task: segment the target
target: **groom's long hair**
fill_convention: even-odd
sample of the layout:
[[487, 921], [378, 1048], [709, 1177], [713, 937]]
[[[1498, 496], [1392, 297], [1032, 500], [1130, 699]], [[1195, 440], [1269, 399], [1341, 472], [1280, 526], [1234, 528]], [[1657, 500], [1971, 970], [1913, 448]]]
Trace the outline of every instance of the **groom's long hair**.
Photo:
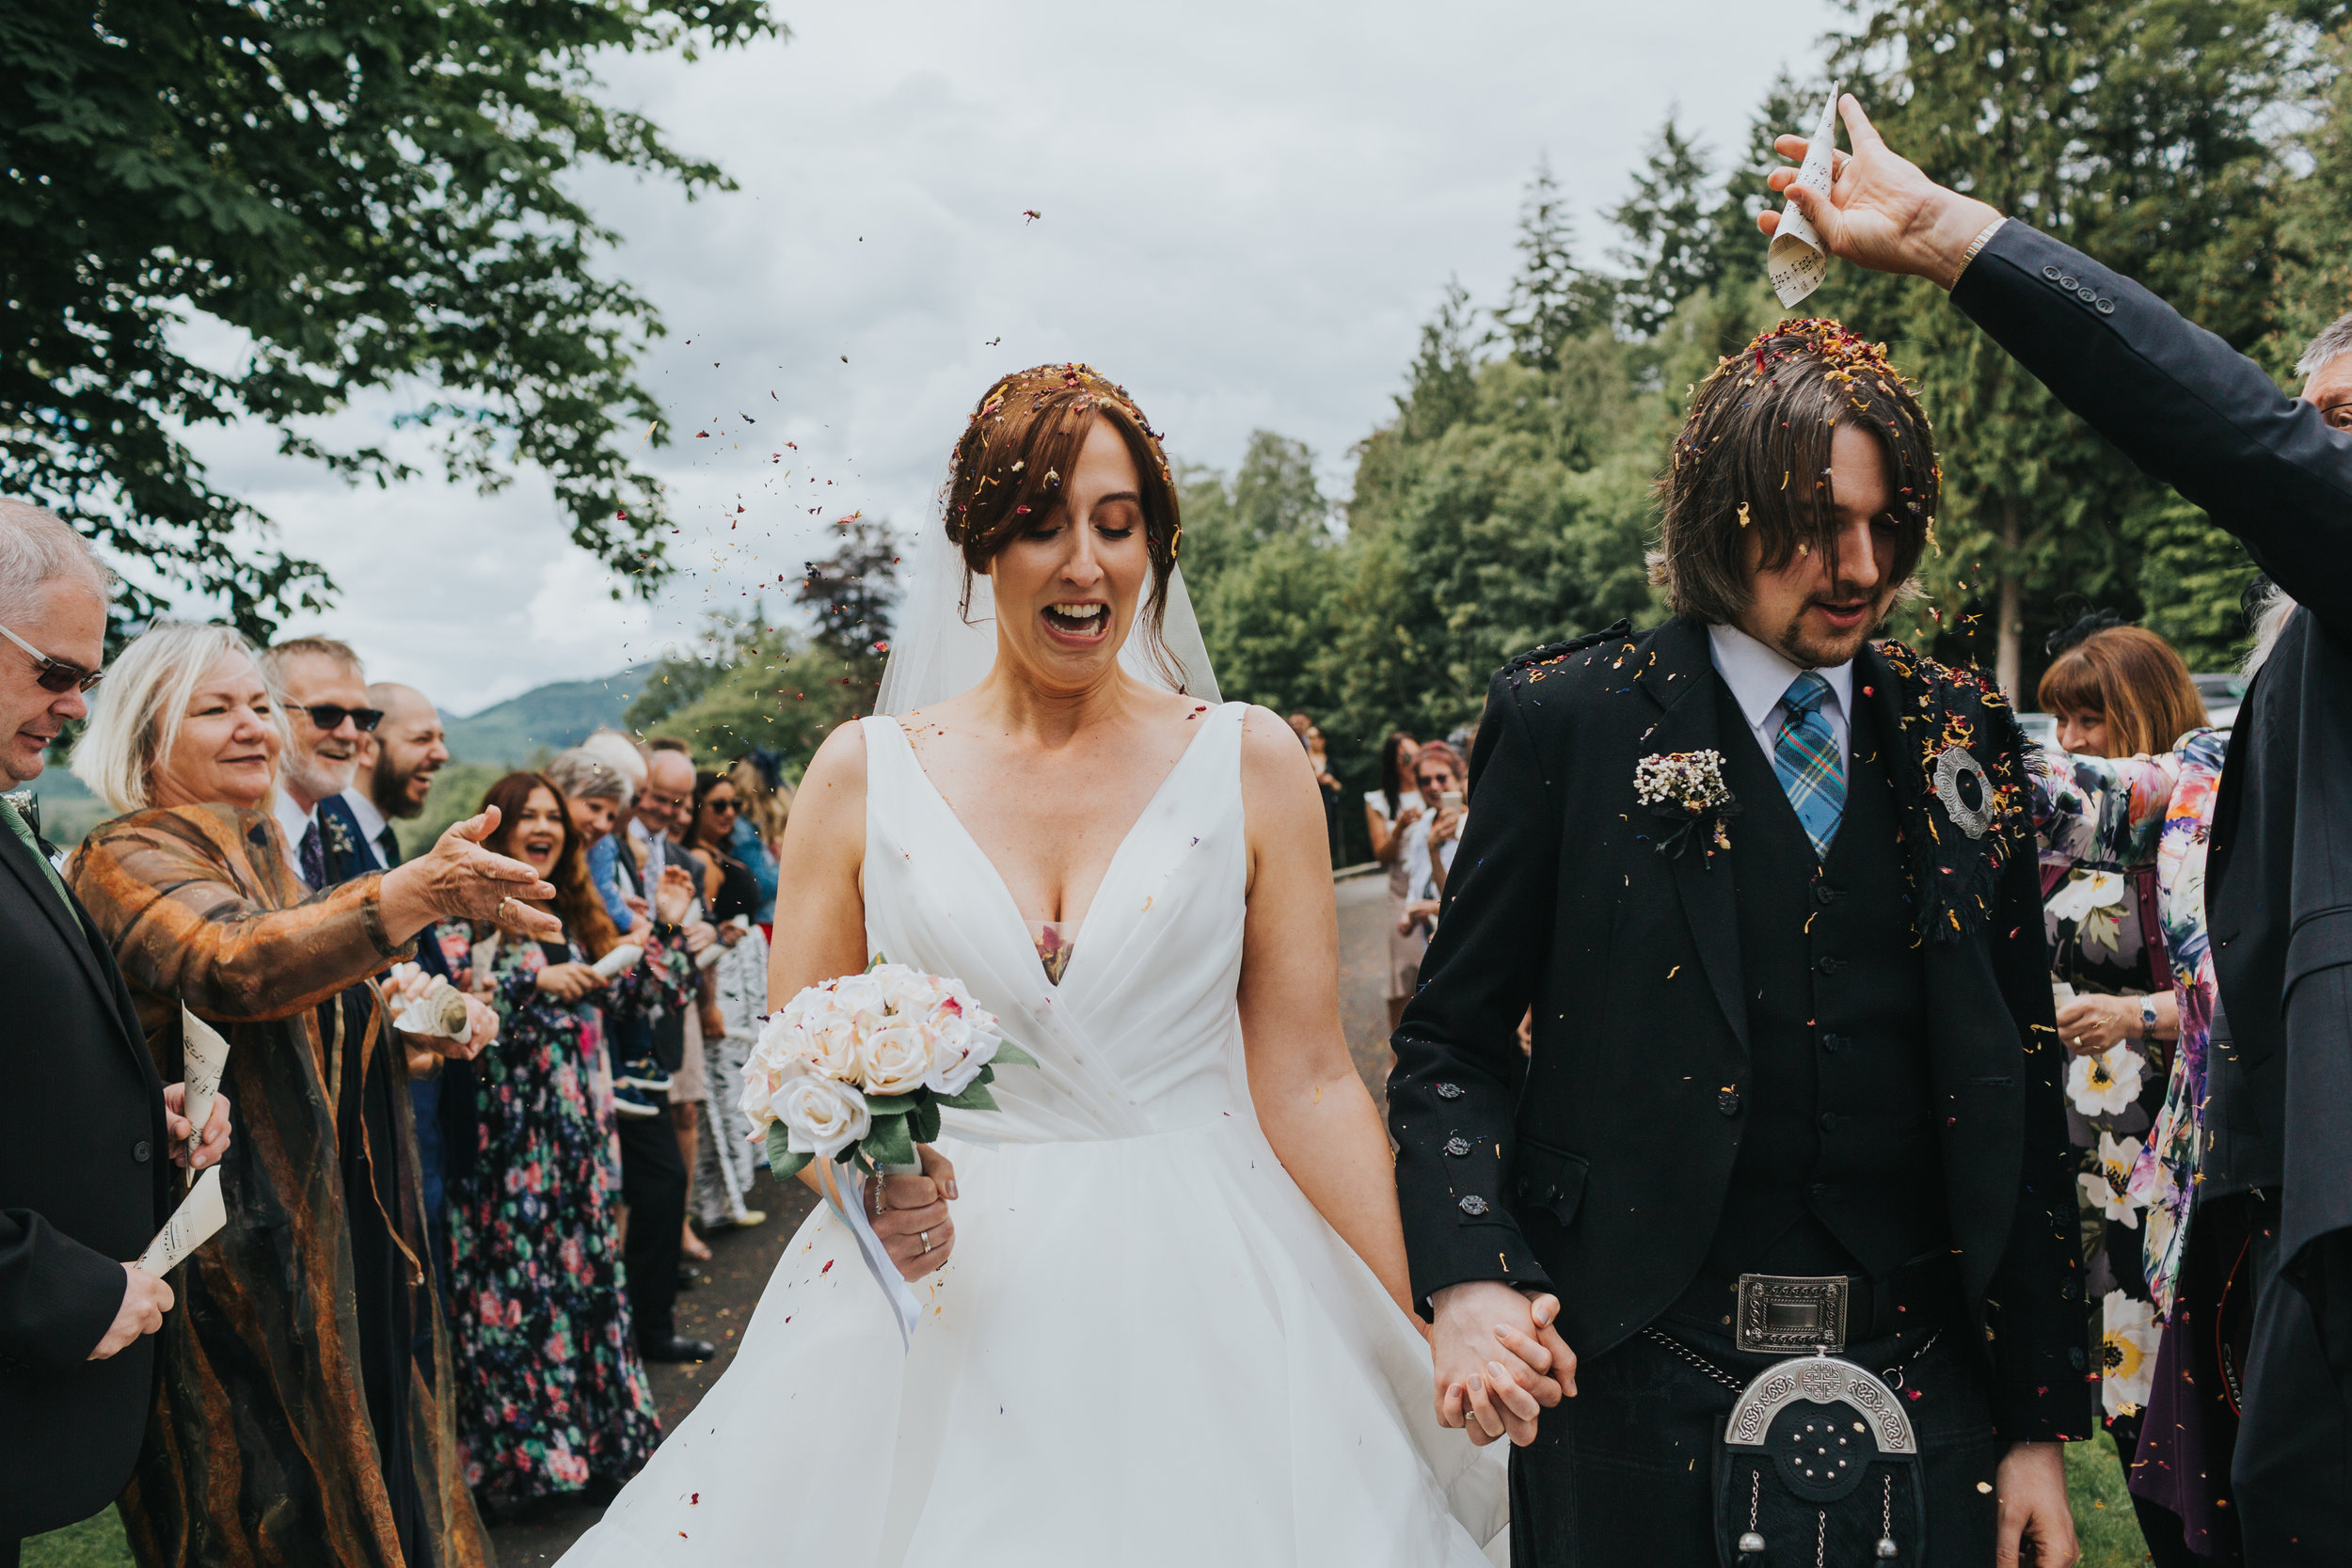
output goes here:
[[952, 455], [943, 506], [945, 528], [964, 557], [967, 577], [958, 612], [969, 615], [971, 575], [984, 570], [1016, 535], [1062, 505], [1062, 477], [1073, 471], [1083, 444], [1097, 419], [1108, 421], [1127, 447], [1136, 469], [1152, 580], [1137, 616], [1154, 659], [1168, 663], [1159, 639], [1182, 531], [1178, 494], [1159, 437], [1125, 389], [1082, 363], [1037, 366], [1000, 379], [979, 401]]
[[1802, 549], [1823, 550], [1835, 565], [1837, 543], [1829, 475], [1831, 443], [1837, 422], [1855, 423], [1877, 437], [1886, 456], [1899, 539], [1890, 579], [1907, 584], [1931, 536], [1942, 480], [1931, 427], [1912, 390], [1883, 351], [1827, 319], [1784, 322], [1754, 339], [1738, 356], [1725, 357], [1695, 390], [1669, 467], [1658, 483], [1661, 510], [1659, 547], [1649, 555], [1652, 581], [1665, 588], [1675, 611], [1711, 623], [1732, 623], [1749, 603], [1753, 584], [1746, 552], [1751, 532], [1761, 542], [1761, 570], [1778, 570]]

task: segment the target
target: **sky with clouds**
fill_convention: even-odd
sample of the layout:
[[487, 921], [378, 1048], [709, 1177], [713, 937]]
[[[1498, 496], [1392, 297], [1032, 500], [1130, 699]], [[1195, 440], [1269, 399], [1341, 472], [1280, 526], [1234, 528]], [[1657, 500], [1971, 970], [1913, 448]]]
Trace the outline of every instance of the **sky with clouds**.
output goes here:
[[[740, 187], [688, 202], [672, 187], [597, 172], [579, 186], [624, 242], [604, 260], [655, 301], [670, 327], [644, 364], [676, 442], [643, 454], [672, 493], [679, 576], [654, 603], [612, 601], [611, 574], [572, 546], [548, 488], [528, 472], [494, 498], [433, 483], [357, 490], [279, 457], [259, 431], [205, 432], [197, 445], [215, 475], [276, 519], [285, 548], [325, 563], [342, 591], [334, 610], [289, 624], [352, 640], [376, 677], [417, 683], [448, 710], [466, 713], [548, 680], [601, 675], [693, 636], [712, 608], [742, 609], [826, 549], [825, 520], [858, 508], [909, 531], [931, 519], [948, 450], [977, 396], [1006, 370], [1084, 358], [1128, 386], [1179, 458], [1230, 468], [1257, 427], [1308, 441], [1332, 495], [1345, 495], [1349, 448], [1388, 415], [1418, 336], [1451, 275], [1489, 304], [1508, 281], [1520, 193], [1538, 156], [1549, 154], [1596, 261], [1612, 240], [1604, 219], [1670, 108], [1722, 155], [1741, 145], [1749, 115], [1778, 67], [1811, 75], [1838, 12], [1830, 0], [1686, 0], [1667, 7], [1458, 0], [1450, 6], [1195, 0], [1184, 7], [865, 0], [826, 8], [777, 5], [793, 37], [700, 58], [617, 59], [607, 73], [612, 101], [649, 113], [683, 149], [720, 160]], [[349, 411], [334, 433], [380, 442], [391, 416], [424, 394], [403, 390]]]

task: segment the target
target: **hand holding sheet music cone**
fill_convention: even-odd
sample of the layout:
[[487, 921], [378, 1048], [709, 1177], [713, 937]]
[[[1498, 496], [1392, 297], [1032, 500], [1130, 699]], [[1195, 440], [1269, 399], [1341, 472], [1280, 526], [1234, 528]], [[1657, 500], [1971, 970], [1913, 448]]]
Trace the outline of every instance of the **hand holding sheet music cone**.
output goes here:
[[[1827, 255], [1878, 271], [1925, 277], [1948, 290], [1956, 281], [1973, 245], [2002, 215], [1988, 204], [1943, 187], [1886, 145], [1852, 94], [1836, 100], [1852, 152], [1832, 154], [1831, 183], [1825, 193], [1803, 183], [1803, 168], [1782, 168], [1768, 178], [1771, 190], [1784, 192]], [[1811, 140], [1793, 135], [1779, 137], [1774, 148], [1783, 156], [1803, 160], [1811, 152]], [[1766, 211], [1756, 220], [1764, 234], [1778, 235], [1784, 214]]]

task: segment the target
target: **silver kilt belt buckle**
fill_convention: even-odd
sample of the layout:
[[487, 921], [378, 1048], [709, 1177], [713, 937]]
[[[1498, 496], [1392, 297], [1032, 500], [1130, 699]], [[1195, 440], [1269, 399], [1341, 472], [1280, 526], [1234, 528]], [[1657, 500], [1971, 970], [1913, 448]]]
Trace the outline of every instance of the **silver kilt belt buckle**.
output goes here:
[[1848, 1280], [1844, 1277], [1810, 1278], [1749, 1275], [1740, 1278], [1734, 1339], [1745, 1354], [1798, 1353], [1765, 1369], [1740, 1392], [1725, 1420], [1717, 1460], [1717, 1543], [1721, 1560], [1734, 1568], [1881, 1563], [1900, 1558], [1924, 1560], [1927, 1528], [1916, 1434], [1896, 1391], [1872, 1371], [1841, 1357], [1848, 1328]]
[[1781, 1276], [1747, 1274], [1739, 1276], [1734, 1342], [1740, 1353], [1754, 1354], [1813, 1353], [1835, 1355], [1846, 1347], [1849, 1281], [1844, 1275], [1820, 1277]]

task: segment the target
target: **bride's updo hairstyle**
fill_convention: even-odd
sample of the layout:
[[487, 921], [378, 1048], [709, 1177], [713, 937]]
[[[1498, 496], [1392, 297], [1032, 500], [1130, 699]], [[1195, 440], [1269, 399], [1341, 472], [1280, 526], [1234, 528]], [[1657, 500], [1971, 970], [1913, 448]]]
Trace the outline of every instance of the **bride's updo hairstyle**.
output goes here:
[[1065, 503], [1060, 489], [1096, 420], [1106, 420], [1124, 442], [1140, 476], [1139, 496], [1152, 578], [1137, 617], [1155, 663], [1169, 664], [1159, 641], [1181, 531], [1178, 496], [1159, 437], [1127, 392], [1083, 363], [1038, 366], [1000, 379], [980, 400], [951, 457], [944, 507], [946, 536], [960, 548], [967, 570], [961, 610], [968, 614], [972, 575], [983, 573], [1017, 534]]

